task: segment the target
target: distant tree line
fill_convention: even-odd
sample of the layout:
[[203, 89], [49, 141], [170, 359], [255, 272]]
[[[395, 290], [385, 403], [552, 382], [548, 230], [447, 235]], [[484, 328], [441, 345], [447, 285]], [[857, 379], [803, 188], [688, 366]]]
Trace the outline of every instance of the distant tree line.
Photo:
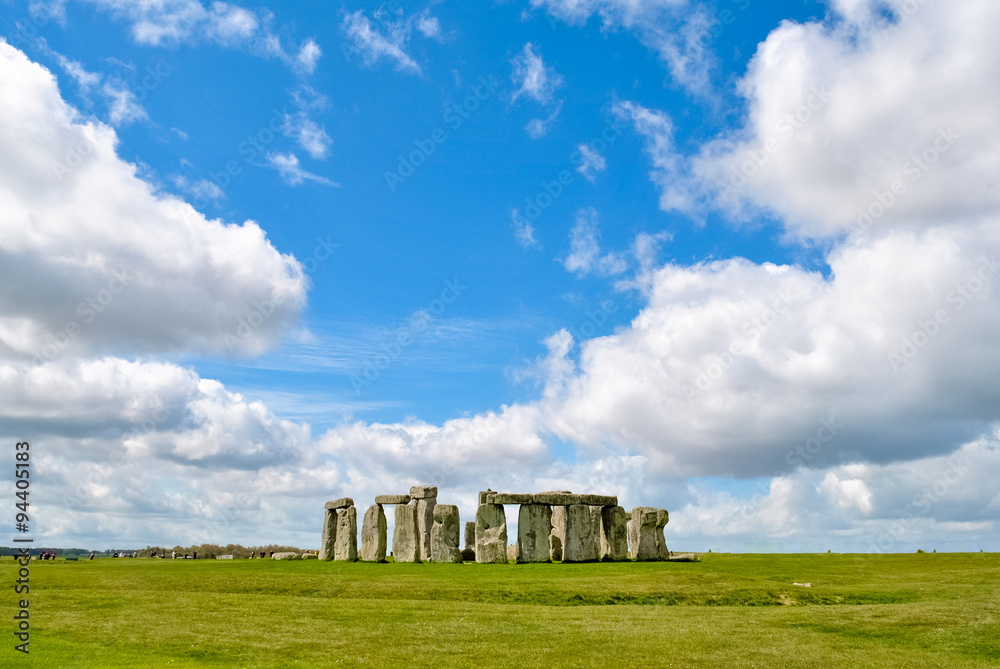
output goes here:
[[184, 547], [179, 545], [171, 547], [148, 546], [144, 549], [138, 551], [138, 557], [149, 557], [153, 555], [170, 558], [172, 550], [179, 558], [186, 554], [192, 557], [196, 552], [198, 559], [213, 559], [221, 555], [233, 555], [235, 559], [250, 558], [252, 553], [257, 557], [261, 556], [262, 551], [269, 557], [270, 553], [287, 552], [303, 552], [307, 549], [273, 544], [267, 545], [246, 547], [238, 544], [228, 544], [224, 546], [213, 544], [202, 544]]
[[[184, 547], [179, 545], [172, 547], [148, 546], [144, 549], [124, 548], [94, 551], [95, 558], [111, 557], [114, 553], [123, 552], [130, 555], [134, 552], [139, 557], [148, 557], [152, 556], [170, 558], [173, 550], [179, 558], [186, 555], [192, 556], [197, 553], [197, 559], [213, 559], [220, 555], [233, 555], [235, 559], [250, 558], [252, 552], [257, 558], [263, 553], [268, 556], [272, 553], [285, 552], [303, 552], [307, 550], [294, 547], [274, 544], [248, 547], [236, 544], [221, 546], [214, 544], [203, 544]], [[46, 552], [53, 553], [58, 557], [89, 557], [91, 550], [82, 548], [59, 548], [31, 547], [32, 556]], [[14, 547], [0, 547], [0, 556], [14, 556], [21, 549]]]

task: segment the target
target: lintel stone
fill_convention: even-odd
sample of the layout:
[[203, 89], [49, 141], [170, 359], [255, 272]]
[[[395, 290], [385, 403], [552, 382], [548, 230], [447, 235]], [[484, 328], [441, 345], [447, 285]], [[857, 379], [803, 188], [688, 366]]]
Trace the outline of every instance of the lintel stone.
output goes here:
[[488, 503], [501, 504], [534, 504], [534, 495], [530, 494], [520, 494], [498, 493], [488, 498]]
[[354, 506], [354, 502], [352, 498], [346, 497], [326, 502], [325, 509], [330, 510], [334, 510], [348, 508]]
[[412, 499], [421, 499], [436, 498], [438, 493], [437, 487], [433, 486], [414, 486], [410, 488], [409, 494]]
[[375, 498], [375, 504], [382, 505], [408, 504], [411, 500], [410, 495], [377, 495]]

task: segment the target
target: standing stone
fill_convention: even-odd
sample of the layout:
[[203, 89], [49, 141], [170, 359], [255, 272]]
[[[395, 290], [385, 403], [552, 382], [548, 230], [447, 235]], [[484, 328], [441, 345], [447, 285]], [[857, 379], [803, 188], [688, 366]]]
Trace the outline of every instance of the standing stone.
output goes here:
[[416, 503], [419, 541], [419, 559], [426, 561], [431, 559], [431, 531], [434, 521], [434, 508], [436, 504], [437, 488], [433, 486], [415, 486], [410, 488], [410, 496]]
[[601, 544], [601, 560], [620, 561], [628, 559], [627, 524], [627, 514], [621, 506], [602, 507], [602, 522], [603, 530]]
[[417, 516], [417, 507], [411, 503], [407, 505], [396, 505], [395, 510], [395, 525], [393, 539], [393, 554], [396, 562], [419, 562], [419, 550]]
[[337, 527], [337, 511], [332, 509], [325, 509], [321, 540], [321, 545], [319, 553], [319, 560], [330, 560], [334, 559], [334, 555]]
[[657, 520], [655, 534], [657, 545], [657, 551], [659, 559], [666, 560], [670, 557], [669, 551], [664, 538], [664, 527], [669, 521], [669, 515], [666, 509], [657, 509]]
[[649, 507], [635, 507], [632, 511], [630, 544], [631, 558], [642, 561], [657, 560], [659, 556], [656, 539], [657, 509]]
[[550, 541], [550, 556], [553, 561], [561, 561], [563, 558], [563, 548], [565, 544], [565, 532], [566, 510], [566, 506], [552, 506], [551, 520], [552, 526]]
[[594, 536], [597, 544], [597, 560], [602, 559], [602, 555], [601, 547], [605, 540], [603, 529], [603, 518], [602, 514], [603, 506], [590, 505], [590, 510]]
[[476, 563], [507, 563], [507, 529], [504, 509], [503, 505], [489, 504], [483, 504], [478, 507], [476, 517]]
[[384, 563], [387, 549], [387, 522], [382, 505], [374, 504], [368, 508], [363, 517], [361, 540], [361, 560]]
[[356, 561], [358, 557], [357, 548], [357, 507], [351, 507], [340, 510], [337, 517], [337, 532], [334, 550], [334, 559], [340, 561]]
[[516, 559], [518, 563], [547, 562], [551, 561], [550, 544], [552, 510], [548, 505], [536, 504], [522, 504], [519, 509]]
[[563, 548], [563, 562], [577, 562], [594, 561], [599, 559], [600, 542], [599, 536], [595, 536], [594, 531], [593, 515], [589, 506], [580, 504], [566, 506], [565, 537]]
[[476, 525], [475, 521], [470, 521], [465, 523], [465, 536], [464, 547], [462, 551], [462, 557], [463, 561], [475, 561], [475, 531]]
[[458, 563], [462, 562], [462, 555], [459, 549], [459, 536], [460, 520], [458, 507], [454, 505], [435, 505], [434, 510], [434, 517], [431, 532], [431, 560], [435, 562]]

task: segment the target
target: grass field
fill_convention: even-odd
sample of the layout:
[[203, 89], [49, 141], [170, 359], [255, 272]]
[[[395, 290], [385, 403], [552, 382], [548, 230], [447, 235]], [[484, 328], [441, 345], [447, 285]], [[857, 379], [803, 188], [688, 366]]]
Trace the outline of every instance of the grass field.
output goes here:
[[419, 668], [476, 667], [545, 668], [650, 667], [1000, 667], [1000, 554], [866, 555], [705, 555], [701, 563], [645, 563], [526, 565], [354, 564], [315, 561], [117, 560], [31, 562], [31, 656], [15, 652], [16, 565], [9, 557], [0, 562], [5, 626], [0, 661], [2, 667], [394, 667]]

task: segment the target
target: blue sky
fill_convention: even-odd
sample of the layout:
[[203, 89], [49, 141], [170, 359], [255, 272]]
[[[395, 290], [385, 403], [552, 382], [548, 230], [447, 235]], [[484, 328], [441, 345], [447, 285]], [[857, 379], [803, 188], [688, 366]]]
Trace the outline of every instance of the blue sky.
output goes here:
[[[349, 494], [364, 506], [372, 496], [432, 481], [469, 516], [478, 488], [617, 492], [625, 505], [650, 504], [671, 509], [675, 544], [698, 550], [911, 550], [929, 541], [952, 550], [990, 548], [1000, 504], [987, 481], [998, 468], [993, 342], [1000, 314], [991, 286], [997, 189], [989, 177], [999, 136], [986, 120], [997, 108], [983, 27], [997, 24], [997, 10], [973, 0], [945, 8], [926, 2], [694, 0], [540, 0], [488, 3], [264, 4], [92, 0], [0, 4], [6, 92], [0, 338], [7, 407], [2, 434], [38, 445], [39, 530], [52, 545], [175, 544], [225, 533], [225, 541], [273, 540], [312, 546], [322, 501]], [[922, 512], [903, 531], [884, 535], [916, 508]], [[90, 321], [78, 307], [90, 298], [102, 305]]]

